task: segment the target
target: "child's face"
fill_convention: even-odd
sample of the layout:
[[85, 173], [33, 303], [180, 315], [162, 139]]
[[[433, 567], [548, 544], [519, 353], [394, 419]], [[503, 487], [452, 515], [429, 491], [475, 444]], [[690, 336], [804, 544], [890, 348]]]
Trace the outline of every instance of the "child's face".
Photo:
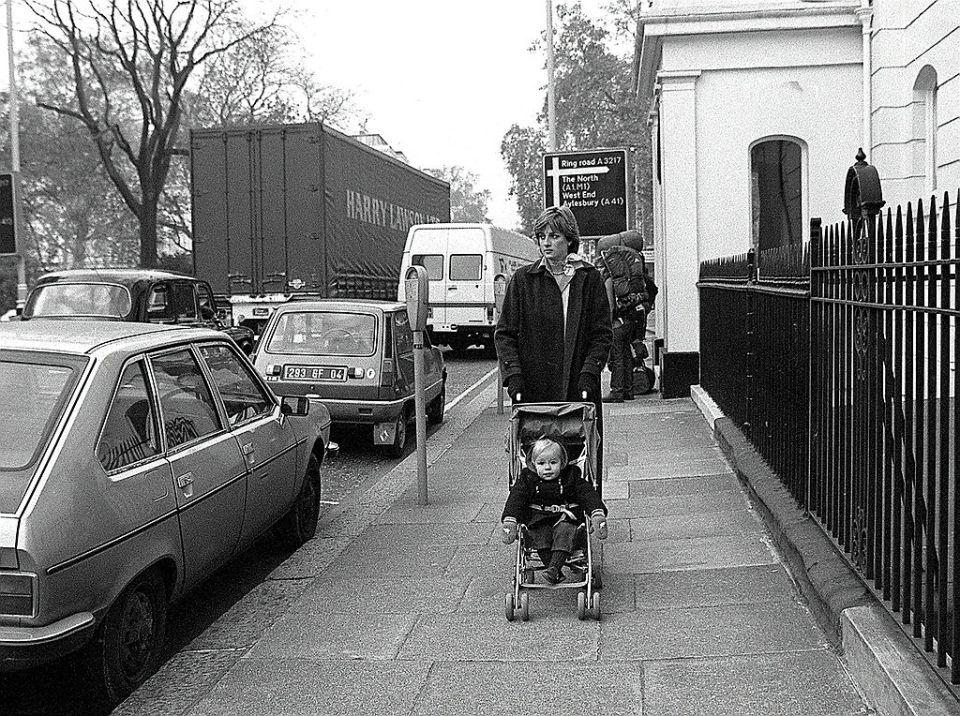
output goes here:
[[539, 477], [545, 480], [552, 480], [557, 478], [561, 470], [561, 460], [559, 456], [554, 453], [546, 452], [539, 455], [534, 461], [534, 466]]

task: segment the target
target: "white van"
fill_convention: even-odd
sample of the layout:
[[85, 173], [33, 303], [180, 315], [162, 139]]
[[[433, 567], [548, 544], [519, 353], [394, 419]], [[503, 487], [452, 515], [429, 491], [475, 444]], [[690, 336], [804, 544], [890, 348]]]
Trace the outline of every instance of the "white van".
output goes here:
[[494, 330], [497, 318], [495, 309], [494, 280], [501, 275], [508, 280], [517, 268], [537, 260], [541, 255], [532, 238], [488, 224], [472, 223], [417, 224], [410, 228], [402, 259], [398, 295], [400, 301], [405, 300], [404, 274], [411, 265], [423, 265], [428, 273], [431, 315], [428, 321], [428, 329], [435, 344], [446, 344], [461, 352], [471, 345], [483, 345], [492, 350]]

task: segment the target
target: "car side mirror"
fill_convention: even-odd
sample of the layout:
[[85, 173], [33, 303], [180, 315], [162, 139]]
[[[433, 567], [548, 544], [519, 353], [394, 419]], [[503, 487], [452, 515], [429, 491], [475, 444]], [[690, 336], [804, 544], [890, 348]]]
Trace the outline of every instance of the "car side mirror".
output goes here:
[[310, 403], [308, 398], [301, 396], [281, 396], [281, 413], [285, 415], [304, 416], [308, 415], [310, 410]]

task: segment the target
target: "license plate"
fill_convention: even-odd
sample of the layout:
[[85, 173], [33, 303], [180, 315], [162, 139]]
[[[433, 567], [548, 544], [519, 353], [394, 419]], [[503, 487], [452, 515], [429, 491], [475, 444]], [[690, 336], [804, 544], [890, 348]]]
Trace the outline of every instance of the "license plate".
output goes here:
[[346, 367], [303, 366], [289, 365], [284, 367], [284, 379], [292, 381], [346, 381]]

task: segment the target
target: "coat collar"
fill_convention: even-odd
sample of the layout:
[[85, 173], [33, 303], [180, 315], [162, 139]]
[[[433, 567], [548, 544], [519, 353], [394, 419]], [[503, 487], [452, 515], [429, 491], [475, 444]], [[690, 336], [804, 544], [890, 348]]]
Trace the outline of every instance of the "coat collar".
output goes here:
[[[576, 271], [592, 266], [580, 253], [572, 253], [567, 255], [564, 271], [567, 275], [571, 275]], [[548, 269], [545, 257], [543, 257], [534, 266], [533, 271], [542, 273]]]

